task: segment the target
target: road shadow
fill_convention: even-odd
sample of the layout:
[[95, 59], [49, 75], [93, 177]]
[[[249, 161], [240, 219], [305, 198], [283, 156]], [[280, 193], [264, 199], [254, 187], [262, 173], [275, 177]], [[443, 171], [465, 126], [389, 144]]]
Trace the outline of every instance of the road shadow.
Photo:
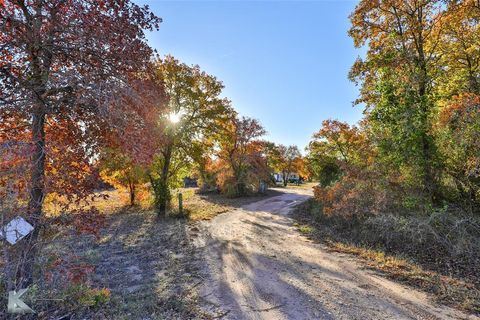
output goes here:
[[210, 257], [204, 267], [203, 273], [207, 280], [202, 294], [209, 310], [217, 313], [227, 319], [334, 319], [338, 317], [354, 318], [365, 314], [379, 316], [383, 314], [397, 318], [411, 318], [412, 314], [408, 308], [399, 306], [398, 302], [387, 296], [380, 294], [371, 294], [372, 286], [370, 276], [343, 268], [336, 257], [323, 254], [319, 245], [305, 238], [305, 242], [297, 238], [291, 247], [288, 241], [295, 231], [291, 232], [294, 221], [285, 211], [283, 207], [295, 203], [290, 200], [304, 201], [309, 196], [292, 194], [270, 201], [260, 201], [240, 211], [228, 213], [212, 223], [211, 232], [207, 237], [200, 249], [205, 257]]

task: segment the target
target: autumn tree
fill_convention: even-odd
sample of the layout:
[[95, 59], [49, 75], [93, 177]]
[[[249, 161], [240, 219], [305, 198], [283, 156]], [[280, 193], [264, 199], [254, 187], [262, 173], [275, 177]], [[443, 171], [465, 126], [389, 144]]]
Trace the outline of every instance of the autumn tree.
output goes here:
[[437, 195], [438, 177], [438, 158], [432, 134], [432, 118], [434, 114], [434, 103], [432, 90], [438, 66], [437, 46], [441, 40], [441, 23], [444, 12], [442, 1], [415, 1], [411, 0], [377, 1], [364, 0], [359, 3], [350, 17], [352, 24], [349, 34], [353, 38], [356, 48], [368, 44], [368, 50], [365, 59], [358, 59], [352, 68], [350, 75], [351, 79], [361, 84], [361, 94], [357, 102], [363, 102], [367, 105], [369, 123], [379, 141], [380, 151], [394, 162], [393, 166], [402, 166], [410, 171], [411, 179], [417, 179], [426, 199], [430, 201]]
[[398, 208], [402, 198], [398, 196], [398, 172], [391, 171], [378, 160], [377, 148], [368, 135], [368, 126], [364, 121], [357, 126], [334, 120], [325, 120], [321, 129], [315, 134], [309, 145], [307, 159], [314, 162], [320, 185], [314, 188], [316, 198], [322, 202], [324, 213], [337, 215], [352, 219], [353, 223], [358, 219], [366, 217], [383, 212], [388, 209]]
[[314, 134], [311, 142], [309, 142], [307, 159], [309, 159], [311, 169], [322, 186], [326, 187], [339, 180], [342, 175], [348, 170], [365, 162], [365, 155], [368, 154], [366, 147], [366, 137], [364, 132], [359, 128], [337, 120], [326, 120], [322, 122], [322, 127], [318, 132]]
[[442, 16], [442, 23], [433, 31], [438, 34], [439, 40], [436, 50], [436, 54], [439, 58], [437, 71], [438, 79], [435, 84], [435, 90], [441, 99], [450, 99], [454, 96], [467, 92], [471, 93], [480, 94], [480, 28], [479, 24], [480, 14], [480, 8], [475, 1], [450, 1], [448, 4], [448, 9]]
[[437, 100], [436, 105], [439, 111], [434, 128], [436, 142], [442, 159], [442, 192], [443, 198], [449, 202], [454, 201], [470, 213], [478, 210], [479, 191], [480, 183], [477, 175], [480, 158], [478, 147], [478, 138], [476, 134], [478, 130], [478, 113], [480, 93], [480, 7], [477, 1], [449, 1], [442, 16], [442, 25], [435, 30], [441, 39], [436, 49], [439, 60], [437, 71], [438, 79], [435, 83], [434, 89]]
[[212, 170], [213, 156], [215, 153], [215, 147], [217, 146], [217, 142], [214, 135], [211, 135], [200, 140], [192, 142], [192, 152], [191, 156], [194, 164], [194, 170], [198, 175], [200, 182], [200, 187], [202, 192], [205, 192], [211, 190], [216, 187], [216, 175], [217, 173]]
[[229, 170], [224, 170], [222, 180], [220, 184], [223, 185], [224, 192], [240, 196], [243, 196], [252, 190], [252, 185], [258, 184], [260, 180], [267, 181], [268, 169], [264, 158], [263, 149], [263, 142], [258, 139], [266, 133], [265, 130], [257, 120], [245, 117], [239, 118], [235, 116], [231, 118], [227, 124], [220, 140], [218, 156]]
[[359, 127], [335, 120], [324, 120], [322, 123], [322, 127], [318, 132], [313, 135], [313, 141], [322, 142], [326, 142], [324, 152], [329, 155], [338, 159], [341, 163], [348, 164], [363, 162], [365, 159], [361, 158], [362, 151], [366, 137], [364, 132]]
[[103, 180], [111, 184], [118, 189], [126, 189], [129, 194], [129, 200], [130, 206], [134, 206], [136, 203], [136, 196], [140, 185], [146, 181], [145, 169], [140, 165], [135, 163], [135, 161], [128, 156], [117, 149], [107, 148], [102, 152], [101, 165], [101, 176]]
[[307, 165], [307, 161], [306, 161], [305, 157], [301, 156], [296, 158], [293, 165], [295, 169], [295, 170], [299, 176], [299, 182], [306, 180], [310, 180], [311, 178]]
[[156, 69], [163, 82], [168, 101], [166, 114], [160, 117], [159, 122], [162, 129], [161, 138], [162, 144], [158, 150], [154, 166], [150, 175], [159, 215], [165, 215], [168, 202], [170, 198], [170, 185], [174, 180], [179, 178], [179, 172], [187, 166], [192, 165], [193, 161], [197, 160], [200, 166], [205, 159], [202, 147], [208, 148], [208, 144], [201, 144], [207, 137], [216, 133], [221, 127], [222, 121], [226, 121], [232, 112], [229, 101], [221, 96], [223, 84], [213, 76], [201, 71], [198, 66], [189, 66], [169, 56], [163, 59], [156, 62]]
[[281, 145], [281, 144], [277, 146], [279, 156], [279, 160], [277, 164], [277, 168], [282, 174], [283, 183], [286, 188], [290, 177], [292, 173], [298, 170], [296, 163], [297, 159], [301, 158], [300, 152], [297, 146], [293, 145], [287, 146]]
[[[151, 57], [152, 51], [145, 41], [144, 29], [157, 29], [160, 20], [145, 7], [140, 7], [128, 1], [50, 0], [6, 0], [0, 2], [0, 111], [3, 144], [12, 142], [28, 144], [30, 167], [25, 173], [29, 175], [30, 181], [26, 186], [29, 199], [25, 217], [35, 228], [23, 250], [25, 261], [18, 269], [16, 286], [23, 287], [31, 283], [36, 244], [43, 218], [43, 202], [47, 192], [57, 192], [70, 200], [84, 198], [90, 194], [93, 180], [91, 166], [109, 126], [109, 119], [117, 111], [110, 102], [119, 90], [125, 89], [126, 77], [131, 73], [143, 70]], [[20, 124], [14, 129], [4, 125], [7, 120]]]
[[276, 184], [275, 173], [278, 172], [278, 169], [280, 165], [281, 159], [281, 155], [278, 147], [275, 143], [268, 141], [264, 141], [263, 144], [263, 153], [265, 160], [266, 165], [270, 173], [271, 179], [267, 181], [272, 184]]

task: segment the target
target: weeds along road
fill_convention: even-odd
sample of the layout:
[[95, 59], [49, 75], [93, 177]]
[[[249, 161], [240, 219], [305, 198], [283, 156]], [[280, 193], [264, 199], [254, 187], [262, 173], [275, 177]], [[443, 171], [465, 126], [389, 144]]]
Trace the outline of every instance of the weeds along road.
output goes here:
[[428, 295], [388, 280], [371, 271], [363, 269], [354, 257], [327, 251], [323, 245], [314, 243], [299, 233], [293, 225], [293, 220], [288, 217], [294, 206], [311, 196], [311, 192], [299, 189], [281, 190], [281, 195], [269, 198], [220, 215], [210, 221], [200, 223], [193, 242], [202, 252], [202, 270], [205, 280], [200, 289], [200, 300], [205, 309], [224, 319], [429, 319], [474, 319], [448, 307], [435, 305]]

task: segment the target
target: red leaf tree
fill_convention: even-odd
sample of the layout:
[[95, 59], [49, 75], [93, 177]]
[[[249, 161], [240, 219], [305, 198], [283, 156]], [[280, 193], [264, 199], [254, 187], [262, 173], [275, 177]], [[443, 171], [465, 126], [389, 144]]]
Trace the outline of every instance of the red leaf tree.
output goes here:
[[[15, 148], [10, 160], [28, 150], [28, 168], [22, 171], [22, 178], [29, 177], [25, 185], [27, 201], [25, 217], [36, 229], [24, 242], [21, 255], [23, 259], [16, 273], [16, 287], [24, 287], [32, 282], [32, 269], [37, 239], [44, 215], [43, 206], [45, 195], [50, 192], [56, 192], [78, 203], [89, 195], [93, 185], [95, 173], [92, 166], [99, 149], [111, 135], [113, 118], [117, 127], [130, 115], [114, 101], [120, 92], [128, 89], [129, 77], [145, 70], [153, 52], [145, 40], [144, 30], [157, 29], [161, 20], [149, 11], [148, 7], [140, 7], [127, 0], [5, 0], [0, 3], [0, 143], [5, 148]], [[1, 176], [9, 181], [14, 177]]]

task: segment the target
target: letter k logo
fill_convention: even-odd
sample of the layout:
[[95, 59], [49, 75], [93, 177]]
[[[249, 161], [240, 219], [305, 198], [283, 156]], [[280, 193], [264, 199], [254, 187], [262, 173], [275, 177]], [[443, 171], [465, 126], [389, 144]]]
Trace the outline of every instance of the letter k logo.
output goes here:
[[34, 311], [20, 299], [21, 297], [28, 289], [21, 289], [17, 292], [15, 291], [11, 291], [9, 292], [8, 303], [8, 312], [17, 314], [34, 313]]

